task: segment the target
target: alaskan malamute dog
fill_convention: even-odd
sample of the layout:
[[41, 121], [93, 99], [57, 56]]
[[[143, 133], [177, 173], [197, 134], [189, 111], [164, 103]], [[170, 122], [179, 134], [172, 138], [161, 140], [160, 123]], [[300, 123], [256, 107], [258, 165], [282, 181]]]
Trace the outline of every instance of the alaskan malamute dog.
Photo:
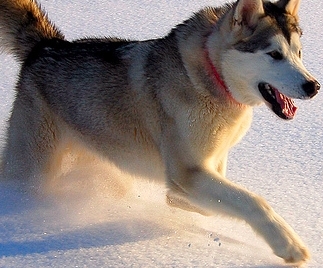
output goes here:
[[210, 7], [204, 9], [173, 29], [166, 37], [144, 41], [130, 41], [116, 38], [90, 39], [67, 41], [64, 36], [50, 21], [34, 0], [0, 0], [0, 37], [1, 47], [15, 56], [22, 65], [16, 89], [16, 95], [9, 123], [2, 160], [3, 176], [8, 179], [21, 179], [36, 187], [47, 177], [52, 177], [57, 168], [66, 144], [80, 144], [115, 163], [121, 168], [129, 168], [131, 161], [160, 162], [164, 169], [168, 191], [166, 199], [169, 205], [210, 215], [222, 212], [246, 221], [253, 229], [265, 239], [276, 255], [291, 263], [300, 263], [309, 259], [309, 252], [297, 234], [261, 197], [226, 179], [226, 163], [229, 149], [243, 137], [250, 125], [254, 106], [264, 103], [280, 118], [288, 120], [295, 116], [296, 108], [292, 99], [310, 99], [316, 95], [320, 87], [319, 83], [305, 68], [302, 63], [301, 31], [298, 18], [299, 0], [280, 0], [274, 3], [260, 0], [242, 0], [216, 8]]

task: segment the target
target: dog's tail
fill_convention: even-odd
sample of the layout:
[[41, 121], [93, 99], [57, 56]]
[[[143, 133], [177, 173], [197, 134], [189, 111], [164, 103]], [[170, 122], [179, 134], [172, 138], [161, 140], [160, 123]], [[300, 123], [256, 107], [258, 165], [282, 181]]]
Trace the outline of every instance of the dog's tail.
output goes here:
[[0, 0], [0, 48], [4, 51], [12, 54], [20, 61], [24, 61], [27, 57], [35, 45], [42, 40], [57, 38], [64, 39], [64, 36], [49, 20], [46, 13], [42, 10], [39, 4], [34, 0]]

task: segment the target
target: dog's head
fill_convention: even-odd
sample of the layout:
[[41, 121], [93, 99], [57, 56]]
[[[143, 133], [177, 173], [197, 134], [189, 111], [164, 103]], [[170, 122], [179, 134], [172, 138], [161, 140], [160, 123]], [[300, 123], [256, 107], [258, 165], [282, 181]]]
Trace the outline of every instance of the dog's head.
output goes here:
[[256, 105], [264, 102], [275, 114], [284, 119], [292, 119], [297, 109], [292, 99], [306, 99], [314, 97], [318, 92], [320, 85], [314, 77], [307, 71], [302, 62], [302, 47], [300, 41], [301, 31], [298, 24], [298, 12], [300, 0], [280, 0], [275, 3], [259, 0], [239, 0], [234, 7], [226, 27], [229, 32], [227, 39], [229, 43], [226, 49], [222, 51], [221, 70], [224, 80], [233, 96], [238, 102], [249, 105]]

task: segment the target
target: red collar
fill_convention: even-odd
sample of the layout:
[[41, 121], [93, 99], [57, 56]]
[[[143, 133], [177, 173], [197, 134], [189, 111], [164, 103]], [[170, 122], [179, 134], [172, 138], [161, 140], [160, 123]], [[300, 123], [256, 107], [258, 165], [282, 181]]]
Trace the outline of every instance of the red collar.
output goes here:
[[209, 72], [211, 77], [214, 82], [219, 88], [223, 94], [224, 95], [225, 95], [232, 101], [238, 104], [241, 104], [235, 100], [232, 95], [229, 89], [226, 85], [224, 80], [221, 77], [221, 76], [212, 62], [212, 61], [210, 58], [207, 48], [205, 48], [205, 53], [207, 65], [207, 68]]
[[217, 85], [221, 86], [221, 90], [222, 89], [226, 92], [231, 95], [228, 88], [223, 80], [220, 75], [216, 68], [212, 62], [209, 56], [208, 50], [206, 48], [205, 55], [206, 53], [206, 58], [209, 69]]

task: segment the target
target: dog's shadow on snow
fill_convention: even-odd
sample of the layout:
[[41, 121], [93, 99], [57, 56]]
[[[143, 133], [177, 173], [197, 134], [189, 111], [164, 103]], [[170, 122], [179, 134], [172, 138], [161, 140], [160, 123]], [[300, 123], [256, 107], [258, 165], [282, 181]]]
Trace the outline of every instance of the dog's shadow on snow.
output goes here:
[[47, 253], [51, 251], [64, 251], [78, 249], [88, 249], [100, 247], [119, 245], [127, 243], [142, 241], [165, 235], [168, 231], [164, 228], [158, 227], [155, 223], [139, 220], [121, 220], [119, 221], [93, 225], [70, 231], [63, 231], [60, 233], [54, 234], [42, 235], [40, 240], [32, 241], [14, 242], [0, 243], [0, 257], [11, 257], [21, 255], [23, 255]]
[[[20, 255], [39, 254], [58, 251], [98, 248], [102, 248], [110, 246], [121, 245], [127, 243], [143, 241], [152, 239], [169, 234], [172, 230], [167, 227], [152, 221], [138, 217], [108, 219], [108, 214], [104, 221], [92, 221], [92, 223], [77, 223], [69, 224], [69, 220], [59, 219], [61, 211], [57, 209], [58, 215], [54, 215], [56, 210], [51, 214], [51, 204], [43, 204], [29, 194], [22, 192], [17, 184], [11, 183], [0, 182], [0, 257], [14, 257]], [[70, 207], [68, 212], [76, 213]]]
[[[168, 234], [171, 230], [153, 221], [136, 217], [109, 219], [109, 212], [104, 210], [106, 207], [99, 211], [108, 214], [103, 217], [103, 221], [95, 220], [89, 223], [78, 223], [76, 217], [76, 223], [70, 224], [61, 210], [51, 203], [43, 202], [30, 194], [21, 190], [21, 183], [0, 181], [0, 257], [12, 257], [20, 255], [38, 254], [50, 252], [93, 248], [117, 245], [148, 240]], [[66, 213], [77, 214], [77, 198], [68, 208]]]
[[[28, 199], [28, 194], [24, 194], [14, 187], [4, 187], [0, 184], [0, 226], [0, 258], [8, 257], [25, 256], [36, 254], [43, 254], [65, 252], [72, 250], [89, 250], [97, 248], [103, 251], [111, 246], [123, 245], [129, 243], [136, 243], [165, 236], [172, 236], [176, 231], [170, 227], [162, 223], [158, 223], [154, 217], [150, 220], [142, 217], [133, 215], [128, 218], [123, 213], [123, 217], [112, 220], [99, 223], [84, 224], [79, 227], [75, 224], [69, 225], [60, 220], [54, 221], [54, 225], [50, 224], [51, 218], [48, 223], [41, 222], [49, 215], [35, 215], [35, 213], [42, 213], [44, 207], [38, 203]], [[288, 266], [270, 265], [244, 266], [251, 268], [259, 268], [290, 267]], [[228, 244], [235, 244], [240, 242], [222, 236], [221, 240], [228, 241]], [[202, 228], [198, 231], [195, 226], [192, 230], [193, 233], [204, 233], [207, 231]], [[185, 231], [190, 232], [190, 227]]]

